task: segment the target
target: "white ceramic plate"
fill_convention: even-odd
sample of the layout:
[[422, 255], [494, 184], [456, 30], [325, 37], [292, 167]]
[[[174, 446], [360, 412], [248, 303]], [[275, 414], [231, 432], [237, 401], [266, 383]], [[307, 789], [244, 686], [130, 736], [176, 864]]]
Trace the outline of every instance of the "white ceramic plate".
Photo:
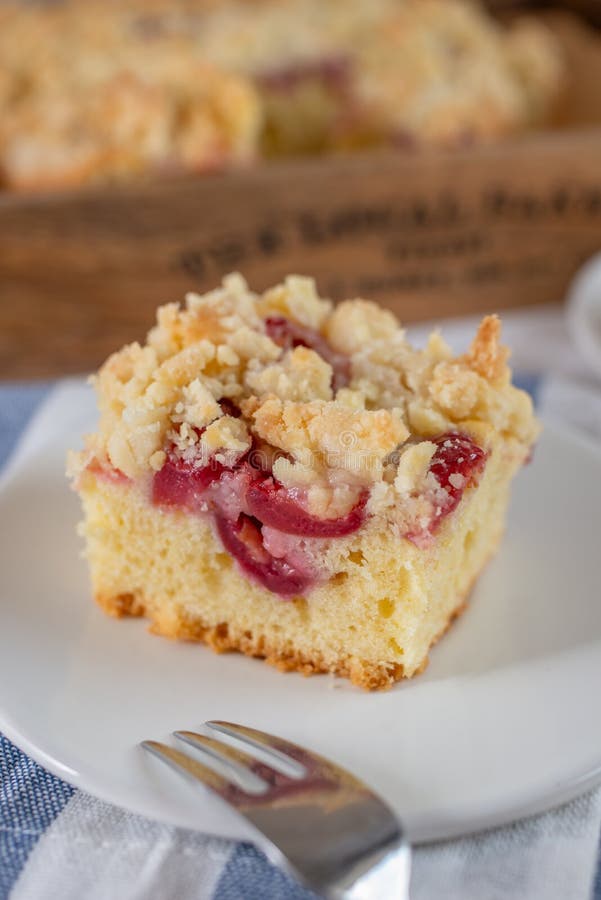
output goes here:
[[535, 460], [517, 479], [506, 541], [479, 584], [469, 609], [432, 653], [427, 673], [386, 693], [367, 694], [332, 678], [281, 674], [263, 663], [236, 655], [217, 656], [201, 645], [179, 644], [148, 635], [142, 620], [110, 620], [91, 601], [75, 528], [79, 513], [77, 499], [68, 489], [63, 476], [64, 453], [94, 421], [93, 404], [87, 389], [74, 383], [55, 394], [34, 421], [0, 490], [0, 729], [41, 764], [73, 784], [116, 804], [161, 820], [235, 838], [252, 837], [225, 806], [201, 790], [193, 791], [137, 747], [142, 738], [168, 739], [174, 729], [196, 727], [209, 718], [230, 719], [275, 732], [329, 755], [361, 776], [388, 798], [405, 822], [413, 841], [448, 837], [508, 821], [564, 801], [601, 779], [601, 718], [598, 714], [598, 691], [601, 680], [601, 605], [599, 593], [601, 513], [601, 454], [581, 440], [548, 427], [537, 449]]
[[594, 256], [581, 268], [570, 287], [567, 303], [567, 323], [572, 337], [583, 358], [596, 373], [601, 377], [601, 252]]

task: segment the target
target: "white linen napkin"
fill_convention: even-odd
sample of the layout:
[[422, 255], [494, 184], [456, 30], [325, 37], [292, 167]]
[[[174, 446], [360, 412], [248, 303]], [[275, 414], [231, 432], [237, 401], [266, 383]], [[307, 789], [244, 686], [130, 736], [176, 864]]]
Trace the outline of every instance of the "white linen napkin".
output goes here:
[[[273, 871], [265, 859], [247, 847], [241, 855], [238, 845], [149, 821], [77, 792], [60, 815], [39, 840], [11, 894], [11, 900], [187, 900], [299, 900], [312, 896]], [[596, 790], [552, 812], [476, 836], [417, 848], [414, 852], [410, 900], [589, 900], [595, 871], [601, 814], [601, 790]]]

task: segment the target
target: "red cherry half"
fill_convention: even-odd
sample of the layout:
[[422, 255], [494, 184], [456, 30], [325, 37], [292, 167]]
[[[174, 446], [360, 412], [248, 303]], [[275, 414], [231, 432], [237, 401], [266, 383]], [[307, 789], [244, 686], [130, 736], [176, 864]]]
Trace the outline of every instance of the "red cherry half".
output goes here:
[[249, 484], [245, 497], [247, 508], [250, 514], [266, 525], [279, 530], [284, 533], [308, 537], [340, 537], [350, 534], [359, 529], [364, 519], [364, 509], [367, 498], [367, 492], [363, 492], [358, 502], [346, 516], [332, 519], [316, 517], [303, 508], [294, 497], [293, 493], [272, 477], [256, 479]]
[[[450, 432], [436, 439], [437, 449], [430, 463], [430, 470], [434, 475], [440, 486], [444, 488], [454, 502], [450, 510], [454, 509], [459, 502], [465, 488], [474, 484], [483, 469], [488, 454], [470, 438], [459, 433]], [[459, 487], [453, 485], [449, 479], [454, 475], [461, 475], [465, 482]]]
[[[152, 499], [155, 504], [165, 506], [180, 506], [191, 507], [207, 489], [211, 484], [219, 480], [224, 471], [228, 471], [230, 467], [226, 467], [212, 458], [203, 466], [197, 466], [192, 461], [188, 461], [175, 455], [173, 446], [170, 448], [164, 466], [153, 476]], [[237, 406], [227, 398], [222, 398], [220, 404], [224, 414], [239, 417], [241, 413]], [[201, 437], [205, 429], [195, 429], [197, 436]]]
[[214, 460], [204, 467], [198, 467], [176, 457], [168, 457], [161, 469], [154, 474], [152, 489], [152, 501], [157, 505], [175, 507], [193, 507], [199, 498], [213, 482], [219, 479], [225, 470], [224, 466]]
[[[476, 484], [486, 462], [488, 454], [466, 435], [449, 431], [433, 441], [438, 445], [430, 463], [429, 470], [435, 477], [439, 486], [444, 489], [446, 496], [442, 503], [437, 497], [437, 505], [430, 521], [424, 528], [406, 533], [405, 537], [419, 546], [426, 546], [443, 521], [458, 505], [466, 488]], [[453, 475], [461, 475], [464, 481], [459, 485], [455, 485], [450, 481]]]
[[302, 595], [315, 581], [314, 575], [298, 568], [285, 559], [273, 557], [264, 547], [259, 522], [255, 519], [244, 514], [240, 515], [237, 521], [232, 522], [217, 512], [214, 517], [218, 533], [225, 548], [237, 561], [243, 571], [267, 589], [285, 598]]

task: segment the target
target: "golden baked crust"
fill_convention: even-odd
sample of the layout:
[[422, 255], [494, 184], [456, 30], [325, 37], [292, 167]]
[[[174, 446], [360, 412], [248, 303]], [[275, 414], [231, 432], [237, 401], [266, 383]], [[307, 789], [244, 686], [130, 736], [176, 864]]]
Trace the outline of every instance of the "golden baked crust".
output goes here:
[[563, 77], [563, 61], [552, 35], [538, 21], [520, 20], [503, 29], [473, 3], [462, 0], [298, 0], [287, 4], [266, 0], [260, 3], [146, 0], [125, 4], [96, 0], [33, 5], [12, 1], [0, 8], [0, 184], [15, 190], [47, 189], [118, 178], [130, 178], [150, 171], [205, 170], [243, 164], [260, 156], [345, 149], [377, 144], [448, 146], [520, 132], [548, 120]]
[[[397, 662], [379, 663], [344, 655], [332, 663], [317, 651], [307, 653], [291, 650], [284, 650], [278, 645], [270, 646], [263, 635], [255, 636], [251, 632], [237, 630], [226, 622], [211, 627], [198, 620], [188, 621], [183, 619], [166, 626], [160, 622], [151, 622], [149, 630], [154, 634], [172, 639], [204, 643], [216, 653], [239, 652], [251, 657], [262, 659], [282, 672], [299, 672], [306, 677], [317, 674], [330, 674], [349, 679], [351, 683], [365, 690], [388, 690], [398, 681], [406, 677], [403, 664]], [[112, 597], [97, 595], [95, 599], [99, 606], [109, 615], [119, 618], [127, 616], [137, 617], [146, 616], [146, 608], [143, 597], [138, 594], [122, 594]], [[446, 622], [430, 644], [430, 649], [444, 636], [456, 619], [464, 613], [468, 605], [468, 599], [459, 599], [458, 604], [450, 613]], [[422, 674], [430, 663], [427, 655], [418, 668], [411, 673], [411, 678]]]
[[[263, 635], [255, 636], [252, 632], [237, 630], [226, 622], [210, 627], [199, 620], [189, 621], [181, 619], [170, 623], [151, 622], [150, 629], [152, 633], [175, 640], [191, 641], [204, 643], [217, 653], [236, 651], [249, 656], [262, 659], [282, 672], [299, 672], [306, 676], [327, 673], [349, 678], [353, 684], [368, 690], [380, 690], [389, 688], [403, 677], [403, 664], [380, 664], [349, 657], [342, 657], [333, 664], [326, 661], [323, 655], [318, 652], [308, 654], [294, 650], [284, 651], [278, 645], [270, 646]], [[95, 596], [96, 601], [109, 615], [117, 617], [130, 616], [138, 617], [146, 615], [146, 606], [141, 595], [122, 594], [114, 597]], [[464, 610], [464, 603], [452, 616], [448, 624]], [[420, 674], [427, 665], [427, 658], [421, 669], [412, 674]]]

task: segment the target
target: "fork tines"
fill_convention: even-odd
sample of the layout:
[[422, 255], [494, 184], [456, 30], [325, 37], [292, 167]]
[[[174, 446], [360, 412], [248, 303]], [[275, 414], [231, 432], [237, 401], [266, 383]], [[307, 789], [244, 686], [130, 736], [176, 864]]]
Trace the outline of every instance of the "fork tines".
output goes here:
[[271, 858], [288, 869], [308, 885], [328, 897], [406, 897], [409, 873], [409, 850], [397, 818], [388, 805], [352, 774], [329, 760], [298, 745], [257, 729], [221, 721], [209, 721], [204, 726], [210, 734], [186, 730], [175, 731], [173, 735], [178, 741], [192, 748], [194, 755], [164, 743], [150, 740], [142, 742], [142, 747], [182, 775], [209, 788], [227, 802], [255, 828], [259, 843]]

